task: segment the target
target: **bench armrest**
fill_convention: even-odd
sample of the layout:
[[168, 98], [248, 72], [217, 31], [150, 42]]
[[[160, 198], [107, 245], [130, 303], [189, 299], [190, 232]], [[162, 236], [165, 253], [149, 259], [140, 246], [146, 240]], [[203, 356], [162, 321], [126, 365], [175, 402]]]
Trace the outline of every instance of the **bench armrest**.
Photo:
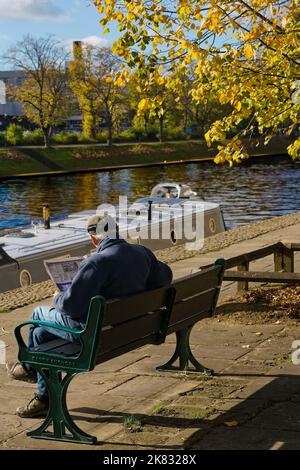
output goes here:
[[51, 323], [37, 320], [32, 320], [19, 324], [15, 329], [15, 334], [18, 344], [20, 348], [27, 348], [27, 347], [23, 339], [21, 334], [21, 330], [24, 326], [31, 325], [42, 326], [47, 327], [66, 332], [78, 337], [85, 331], [85, 329], [81, 330], [77, 330]]
[[[94, 362], [104, 315], [106, 303], [102, 296], [96, 296], [91, 299], [85, 327], [81, 330], [74, 329], [60, 325], [37, 320], [30, 320], [18, 325], [15, 329], [15, 336], [17, 340], [19, 348], [19, 361], [37, 365], [51, 363], [51, 367], [57, 367], [58, 370], [85, 371], [92, 370], [94, 366]], [[79, 354], [76, 358], [67, 358], [49, 353], [34, 353], [29, 350], [22, 337], [21, 333], [21, 329], [28, 325], [43, 326], [55, 330], [67, 332], [79, 340], [81, 346], [81, 350]]]

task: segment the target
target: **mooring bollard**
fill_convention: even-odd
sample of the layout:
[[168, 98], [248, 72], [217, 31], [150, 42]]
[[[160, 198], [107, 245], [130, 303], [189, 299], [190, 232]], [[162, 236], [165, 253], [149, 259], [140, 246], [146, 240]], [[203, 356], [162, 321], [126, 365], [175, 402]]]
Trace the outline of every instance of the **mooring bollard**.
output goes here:
[[46, 229], [50, 229], [50, 209], [48, 204], [45, 204], [43, 207], [43, 212], [44, 228]]
[[152, 207], [153, 201], [149, 201], [148, 204], [148, 221], [151, 222], [152, 220]]

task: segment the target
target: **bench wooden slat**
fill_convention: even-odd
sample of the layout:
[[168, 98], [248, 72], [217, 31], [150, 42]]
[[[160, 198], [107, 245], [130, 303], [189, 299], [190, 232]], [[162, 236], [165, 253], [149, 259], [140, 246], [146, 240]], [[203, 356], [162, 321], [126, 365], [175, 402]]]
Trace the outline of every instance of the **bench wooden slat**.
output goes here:
[[234, 271], [226, 271], [224, 275], [224, 281], [232, 281], [243, 280], [251, 282], [262, 282], [291, 283], [291, 284], [300, 282], [300, 273], [270, 272], [266, 272], [244, 271], [246, 272], [238, 271], [240, 272]]
[[128, 321], [145, 314], [151, 312], [158, 310], [162, 305], [166, 305], [168, 298], [168, 288], [164, 287], [162, 288], [142, 293], [122, 299], [114, 300], [107, 303], [107, 307], [105, 317], [103, 322], [103, 326], [114, 325]]
[[186, 300], [177, 302], [173, 307], [172, 312], [169, 323], [169, 325], [172, 325], [179, 321], [192, 316], [198, 313], [205, 311], [207, 312], [209, 316], [212, 311], [213, 300], [217, 294], [216, 289], [212, 289], [199, 295]]
[[192, 315], [192, 316], [179, 321], [169, 326], [168, 331], [168, 335], [175, 332], [179, 331], [187, 327], [189, 327], [196, 323], [200, 320], [206, 318], [210, 317], [210, 313], [206, 310], [204, 311], [196, 313], [198, 314]]
[[104, 353], [99, 352], [96, 358], [96, 360], [95, 364], [100, 364], [107, 361], [126, 353], [132, 351], [145, 345], [150, 344], [155, 342], [156, 334], [152, 334], [143, 338], [141, 338], [118, 348], [113, 349]]
[[[165, 309], [153, 313], [117, 326], [107, 330], [103, 331], [100, 340], [100, 344], [96, 358], [96, 364], [100, 363], [113, 358], [147, 344], [155, 341], [157, 336], [155, 332], [158, 331], [163, 317], [166, 313]], [[173, 313], [171, 317], [168, 329], [168, 334], [179, 330], [202, 319], [210, 316], [212, 311], [212, 303], [216, 294], [216, 289], [212, 289], [195, 297], [192, 297], [187, 300], [178, 302], [173, 308]]]
[[71, 356], [76, 356], [80, 353], [81, 347], [80, 343], [75, 343], [67, 341], [63, 339], [53, 340], [42, 344], [34, 348], [29, 349], [34, 352], [45, 352], [57, 355], [60, 355], [68, 357]]
[[166, 310], [158, 310], [158, 311], [124, 323], [103, 331], [100, 337], [100, 344], [99, 344], [97, 356], [116, 348], [118, 348], [141, 338], [148, 337], [155, 332], [159, 331], [163, 316], [167, 314]]
[[172, 286], [176, 288], [176, 301], [182, 299], [189, 297], [200, 291], [204, 291], [214, 287], [219, 284], [218, 280], [221, 272], [223, 268], [222, 266], [213, 266], [208, 268], [204, 271], [200, 271], [192, 275], [190, 275], [173, 282]]

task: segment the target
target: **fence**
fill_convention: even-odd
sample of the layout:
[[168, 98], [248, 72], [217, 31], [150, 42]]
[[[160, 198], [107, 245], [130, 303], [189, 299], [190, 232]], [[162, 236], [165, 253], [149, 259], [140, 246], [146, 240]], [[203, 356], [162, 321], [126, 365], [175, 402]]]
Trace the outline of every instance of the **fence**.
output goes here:
[[[300, 251], [300, 242], [279, 242], [232, 258], [226, 260], [225, 267], [224, 281], [233, 281], [237, 282], [237, 291], [249, 290], [249, 282], [264, 283], [274, 283], [295, 284], [300, 283], [300, 273], [294, 273], [294, 256], [295, 252]], [[249, 268], [251, 262], [268, 256], [273, 254], [274, 258], [274, 272], [268, 272], [250, 271]], [[229, 269], [237, 267], [237, 271]]]

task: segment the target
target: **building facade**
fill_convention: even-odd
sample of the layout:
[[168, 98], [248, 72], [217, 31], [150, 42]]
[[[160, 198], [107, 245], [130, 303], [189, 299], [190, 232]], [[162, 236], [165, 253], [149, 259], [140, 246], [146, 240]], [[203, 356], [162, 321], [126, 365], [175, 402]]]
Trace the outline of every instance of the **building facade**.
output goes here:
[[10, 85], [16, 86], [20, 86], [24, 81], [26, 79], [25, 74], [21, 71], [0, 71], [0, 116], [7, 117], [24, 117], [24, 112], [22, 106], [19, 102], [11, 100], [8, 95], [8, 90]]

